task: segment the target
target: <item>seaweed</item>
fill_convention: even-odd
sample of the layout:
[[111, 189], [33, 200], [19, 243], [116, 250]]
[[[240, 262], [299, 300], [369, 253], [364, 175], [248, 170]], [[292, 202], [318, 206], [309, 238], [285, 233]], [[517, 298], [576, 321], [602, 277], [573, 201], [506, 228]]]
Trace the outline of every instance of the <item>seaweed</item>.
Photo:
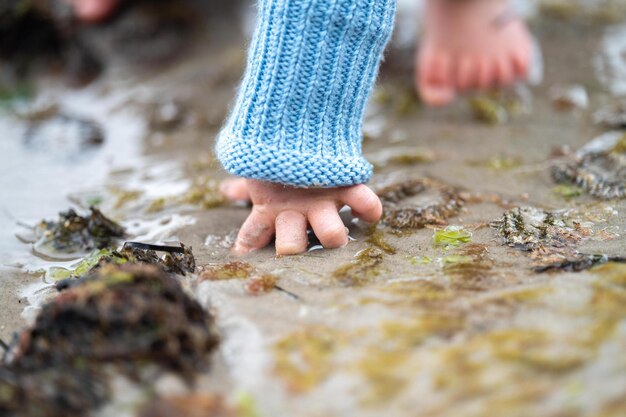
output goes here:
[[200, 280], [218, 281], [238, 279], [241, 280], [251, 277], [255, 270], [253, 266], [248, 263], [239, 261], [235, 261], [219, 265], [205, 265], [199, 267], [198, 275]]
[[[397, 229], [413, 230], [423, 228], [428, 225], [444, 225], [446, 220], [458, 214], [465, 204], [465, 200], [461, 195], [461, 191], [455, 188], [431, 179], [412, 179], [388, 186], [377, 192], [383, 204], [383, 211], [382, 224]], [[411, 198], [426, 196], [435, 193], [434, 202], [411, 202]]]
[[507, 109], [501, 104], [489, 97], [485, 96], [475, 96], [470, 99], [470, 104], [474, 117], [478, 120], [486, 123], [492, 125], [502, 124], [508, 122], [509, 116]]
[[285, 381], [289, 390], [295, 393], [305, 393], [314, 388], [330, 376], [334, 368], [331, 363], [332, 355], [344, 342], [341, 334], [336, 330], [320, 326], [315, 326], [302, 329], [283, 338], [273, 345], [275, 360], [274, 372]]
[[493, 268], [493, 261], [489, 256], [486, 246], [479, 244], [469, 244], [456, 254], [444, 259], [443, 273], [447, 276], [452, 288], [458, 290], [479, 291], [489, 287], [489, 279], [495, 275], [492, 270]]
[[386, 241], [382, 230], [378, 229], [378, 225], [372, 225], [367, 232], [366, 242], [388, 254], [392, 255], [397, 253], [397, 249]]
[[111, 393], [104, 375], [91, 368], [80, 369], [76, 366], [71, 366], [64, 369], [53, 367], [31, 372], [18, 371], [7, 367], [0, 367], [0, 415], [7, 417], [61, 417], [74, 416], [79, 417], [86, 416], [88, 411], [98, 409], [106, 403]]
[[42, 249], [49, 248], [56, 252], [68, 254], [96, 249], [102, 249], [112, 247], [121, 239], [126, 236], [125, 229], [102, 214], [98, 209], [91, 207], [91, 213], [85, 216], [81, 216], [71, 209], [66, 212], [61, 212], [57, 221], [43, 221], [34, 229], [39, 238], [34, 248], [39, 251]]
[[207, 178], [199, 178], [194, 181], [194, 183], [184, 195], [179, 198], [179, 202], [183, 204], [187, 204], [199, 206], [205, 209], [210, 209], [222, 206], [226, 203], [226, 200], [219, 190], [219, 185], [218, 183]]
[[410, 352], [406, 350], [392, 349], [386, 349], [378, 347], [373, 347], [367, 350], [366, 355], [356, 363], [357, 371], [366, 379], [368, 392], [363, 401], [366, 406], [380, 406], [385, 404], [398, 395], [406, 388], [410, 381], [410, 379], [405, 372], [407, 364], [410, 358]]
[[252, 277], [245, 285], [246, 292], [253, 295], [258, 295], [262, 294], [267, 293], [276, 289], [278, 280], [276, 276], [269, 274], [264, 274]]
[[409, 300], [413, 304], [420, 304], [424, 302], [444, 301], [452, 299], [453, 294], [444, 286], [435, 282], [422, 279], [409, 282], [393, 283], [384, 288], [384, 291], [393, 294], [402, 296]]
[[624, 265], [624, 261], [619, 262], [610, 262], [593, 269], [593, 272], [597, 274], [600, 278], [602, 283], [606, 283], [614, 285], [619, 288], [626, 289], [626, 265]]
[[341, 266], [335, 270], [332, 274], [333, 279], [347, 286], [359, 286], [367, 283], [380, 274], [380, 268], [383, 262], [384, 256], [384, 251], [374, 247], [370, 247], [361, 251], [355, 256], [355, 260], [348, 264]]
[[609, 24], [622, 22], [626, 14], [626, 5], [620, 0], [607, 0], [599, 2], [582, 0], [544, 0], [539, 3], [539, 10], [542, 15], [555, 19], [566, 21], [577, 21], [601, 24]]
[[475, 118], [480, 121], [493, 125], [507, 123], [511, 117], [523, 111], [529, 107], [531, 98], [527, 90], [517, 89], [511, 90], [498, 90], [473, 96], [469, 100], [469, 104]]
[[435, 230], [433, 238], [434, 244], [437, 247], [441, 247], [450, 248], [459, 246], [471, 242], [472, 237], [472, 233], [468, 231], [461, 226], [449, 226], [444, 229], [439, 229]]
[[554, 187], [553, 190], [554, 194], [558, 195], [566, 199], [574, 198], [583, 195], [583, 190], [579, 187], [575, 185], [561, 184]]
[[516, 168], [520, 166], [522, 162], [521, 158], [517, 157], [510, 156], [504, 155], [494, 155], [485, 160], [477, 160], [469, 161], [469, 165], [479, 167], [483, 167], [498, 171], [505, 170], [510, 170]]
[[238, 417], [260, 417], [257, 407], [256, 401], [252, 395], [246, 392], [240, 392], [237, 397], [237, 413]]
[[122, 374], [134, 380], [142, 380], [141, 369], [148, 364], [179, 374], [190, 384], [199, 370], [206, 367], [208, 356], [217, 346], [218, 339], [213, 317], [187, 295], [177, 280], [154, 266], [140, 265], [114, 266], [110, 265], [93, 272], [44, 306], [32, 328], [23, 332], [8, 356], [10, 360], [0, 368], [0, 411], [2, 415], [37, 417], [83, 416], [105, 403], [110, 397], [109, 381], [105, 370], [112, 365]]

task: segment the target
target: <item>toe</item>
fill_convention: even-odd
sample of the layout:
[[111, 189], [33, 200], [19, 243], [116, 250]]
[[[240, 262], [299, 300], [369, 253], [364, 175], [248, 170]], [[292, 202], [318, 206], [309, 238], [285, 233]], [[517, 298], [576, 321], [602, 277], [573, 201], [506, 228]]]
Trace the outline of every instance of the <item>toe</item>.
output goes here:
[[524, 80], [528, 78], [529, 73], [530, 69], [531, 54], [529, 50], [523, 48], [514, 53], [511, 60], [512, 60], [514, 70], [516, 78]]
[[477, 87], [484, 90], [487, 90], [493, 87], [494, 81], [494, 66], [493, 62], [490, 58], [486, 57], [482, 57], [478, 59], [477, 66]]
[[476, 63], [469, 57], [463, 55], [458, 61], [456, 76], [456, 80], [457, 86], [462, 92], [471, 88], [476, 84], [478, 67]]
[[333, 204], [325, 204], [319, 206], [313, 207], [308, 214], [311, 226], [317, 237], [325, 248], [339, 248], [348, 244], [348, 237], [347, 230]]
[[426, 85], [422, 85], [420, 88], [420, 96], [423, 102], [428, 105], [435, 107], [439, 107], [444, 106], [452, 102], [456, 97], [456, 92], [453, 88], [449, 87]]
[[255, 207], [252, 212], [244, 223], [239, 233], [234, 246], [233, 251], [237, 254], [243, 255], [255, 250], [260, 249], [268, 245], [273, 237], [275, 221], [271, 215]]
[[231, 201], [249, 201], [250, 199], [247, 183], [246, 179], [240, 178], [230, 178], [223, 181], [220, 185], [220, 191], [224, 197]]
[[289, 210], [280, 213], [276, 219], [276, 251], [277, 255], [293, 255], [302, 253], [306, 251], [308, 243], [307, 232], [307, 221], [305, 216], [300, 212], [293, 210]]
[[419, 68], [418, 87], [419, 93], [424, 103], [433, 106], [442, 106], [447, 104], [454, 100], [456, 93], [451, 72], [451, 59], [448, 55], [442, 54], [425, 54], [419, 61]]
[[498, 86], [503, 87], [509, 86], [514, 82], [515, 78], [515, 74], [512, 65], [512, 61], [507, 58], [509, 57], [501, 57], [496, 60], [495, 67], [495, 80]]

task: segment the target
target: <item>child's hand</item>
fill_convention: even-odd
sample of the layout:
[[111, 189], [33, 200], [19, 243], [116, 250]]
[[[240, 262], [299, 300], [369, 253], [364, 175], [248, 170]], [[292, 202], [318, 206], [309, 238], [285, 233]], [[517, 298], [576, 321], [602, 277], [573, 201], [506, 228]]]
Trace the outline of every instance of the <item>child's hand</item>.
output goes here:
[[354, 215], [367, 222], [374, 222], [379, 220], [382, 214], [382, 205], [376, 194], [366, 186], [360, 185], [343, 188], [321, 189], [301, 189], [262, 181], [238, 179], [225, 181], [222, 185], [222, 192], [228, 198], [234, 200], [252, 200], [253, 209], [240, 231], [233, 249], [237, 254], [245, 254], [266, 246], [276, 234], [276, 255], [291, 255], [305, 252], [308, 244], [307, 227], [309, 223], [324, 247], [329, 248], [337, 248], [345, 246], [348, 242], [347, 230], [338, 214], [338, 210], [345, 205], [351, 206]]

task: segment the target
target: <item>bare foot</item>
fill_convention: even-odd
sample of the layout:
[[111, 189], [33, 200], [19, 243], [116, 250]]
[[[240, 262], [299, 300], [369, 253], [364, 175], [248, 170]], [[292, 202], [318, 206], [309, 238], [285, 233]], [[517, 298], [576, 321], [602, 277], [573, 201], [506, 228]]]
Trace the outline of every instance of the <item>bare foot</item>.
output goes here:
[[90, 23], [95, 23], [100, 22], [111, 16], [117, 7], [120, 0], [69, 0], [72, 4], [77, 17], [82, 21]]
[[382, 205], [376, 194], [364, 185], [343, 188], [323, 189], [309, 189], [295, 188], [267, 182], [242, 179], [234, 179], [223, 182], [221, 189], [226, 197], [233, 200], [245, 200], [248, 196], [253, 204], [252, 211], [240, 231], [233, 249], [236, 254], [245, 254], [268, 245], [275, 234], [276, 238], [276, 255], [292, 255], [305, 252], [308, 244], [307, 229], [309, 224], [325, 248], [337, 248], [345, 246], [348, 242], [347, 230], [337, 211], [345, 205], [351, 206], [354, 215], [367, 222], [374, 222], [379, 220], [382, 214]]
[[461, 92], [474, 89], [487, 89], [499, 86], [507, 86], [528, 76], [532, 50], [532, 43], [530, 34], [525, 23], [513, 15], [506, 0], [471, 0], [465, 1], [443, 0], [427, 0], [425, 32], [418, 51], [416, 67], [416, 86], [424, 102], [429, 105], [440, 106], [450, 103]]

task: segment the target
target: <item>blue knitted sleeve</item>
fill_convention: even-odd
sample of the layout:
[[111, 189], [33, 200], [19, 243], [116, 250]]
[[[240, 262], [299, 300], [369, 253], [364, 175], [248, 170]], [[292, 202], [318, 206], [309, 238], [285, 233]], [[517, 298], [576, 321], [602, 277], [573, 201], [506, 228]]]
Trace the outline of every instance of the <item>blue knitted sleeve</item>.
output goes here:
[[259, 0], [257, 26], [249, 50], [247, 67], [233, 111], [218, 138], [217, 155], [226, 170], [238, 176], [303, 187], [333, 187], [353, 185], [368, 182], [373, 168], [363, 157], [361, 150], [363, 112], [377, 74], [383, 51], [392, 31], [396, 0]]

